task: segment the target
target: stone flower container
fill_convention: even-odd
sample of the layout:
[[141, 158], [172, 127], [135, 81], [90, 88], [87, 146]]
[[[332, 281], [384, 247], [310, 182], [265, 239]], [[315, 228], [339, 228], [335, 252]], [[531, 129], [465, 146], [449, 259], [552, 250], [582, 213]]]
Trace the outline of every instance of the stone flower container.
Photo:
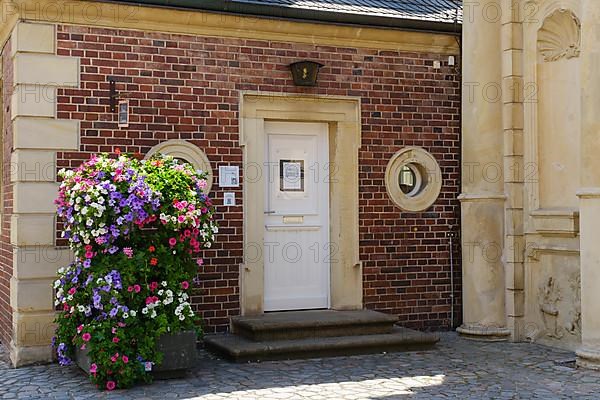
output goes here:
[[[167, 379], [184, 377], [187, 371], [195, 365], [197, 359], [196, 336], [196, 331], [183, 331], [181, 332], [162, 335], [157, 342], [158, 349], [163, 355], [163, 362], [159, 365], [152, 365], [151, 373], [155, 379]], [[83, 350], [77, 349], [75, 355], [76, 363], [86, 374], [89, 373], [91, 363], [87, 349]]]

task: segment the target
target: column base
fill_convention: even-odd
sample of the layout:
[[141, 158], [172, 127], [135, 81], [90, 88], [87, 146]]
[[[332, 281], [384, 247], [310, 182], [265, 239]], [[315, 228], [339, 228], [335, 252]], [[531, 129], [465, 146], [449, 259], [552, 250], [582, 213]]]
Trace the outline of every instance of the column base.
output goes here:
[[457, 328], [456, 330], [463, 338], [472, 340], [487, 341], [491, 342], [504, 341], [508, 341], [510, 337], [510, 330], [506, 328], [495, 327], [491, 326], [473, 325], [467, 325], [463, 324], [463, 325]]
[[53, 362], [53, 353], [51, 345], [33, 346], [17, 346], [12, 340], [9, 345], [9, 349], [10, 359], [13, 367], [17, 368], [28, 365], [37, 364], [47, 364]]
[[583, 368], [594, 370], [600, 370], [600, 349], [594, 349], [587, 347], [582, 347], [576, 351], [577, 358], [576, 361], [577, 366]]

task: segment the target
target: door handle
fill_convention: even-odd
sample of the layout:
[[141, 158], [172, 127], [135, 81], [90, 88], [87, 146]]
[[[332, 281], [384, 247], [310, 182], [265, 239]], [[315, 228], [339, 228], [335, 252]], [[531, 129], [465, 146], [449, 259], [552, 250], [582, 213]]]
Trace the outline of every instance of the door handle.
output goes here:
[[264, 211], [264, 214], [273, 214], [277, 212], [273, 210], [271, 211]]

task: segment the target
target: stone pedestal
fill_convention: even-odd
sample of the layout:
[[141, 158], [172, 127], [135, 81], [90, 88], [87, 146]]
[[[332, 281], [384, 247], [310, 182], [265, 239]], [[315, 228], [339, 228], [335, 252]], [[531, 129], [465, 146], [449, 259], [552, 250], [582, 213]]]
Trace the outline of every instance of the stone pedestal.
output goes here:
[[581, 189], [578, 193], [580, 200], [580, 246], [581, 268], [581, 307], [582, 329], [582, 345], [577, 351], [577, 364], [582, 367], [600, 370], [600, 319], [599, 315], [600, 303], [600, 247], [597, 240], [600, 235], [600, 187]]

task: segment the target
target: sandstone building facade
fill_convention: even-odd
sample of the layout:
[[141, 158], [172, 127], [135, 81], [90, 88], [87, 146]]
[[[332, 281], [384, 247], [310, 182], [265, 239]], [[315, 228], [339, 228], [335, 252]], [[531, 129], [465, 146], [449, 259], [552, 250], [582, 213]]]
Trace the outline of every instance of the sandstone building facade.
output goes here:
[[598, 369], [600, 361], [599, 275], [600, 249], [597, 243], [600, 199], [598, 160], [600, 116], [598, 112], [598, 61], [600, 57], [598, 39], [600, 4], [592, 0], [551, 0], [509, 1], [488, 0], [464, 3], [463, 46], [463, 78], [462, 231], [464, 311], [463, 326], [458, 329], [463, 335], [479, 338], [540, 342], [577, 351], [579, 365]]

